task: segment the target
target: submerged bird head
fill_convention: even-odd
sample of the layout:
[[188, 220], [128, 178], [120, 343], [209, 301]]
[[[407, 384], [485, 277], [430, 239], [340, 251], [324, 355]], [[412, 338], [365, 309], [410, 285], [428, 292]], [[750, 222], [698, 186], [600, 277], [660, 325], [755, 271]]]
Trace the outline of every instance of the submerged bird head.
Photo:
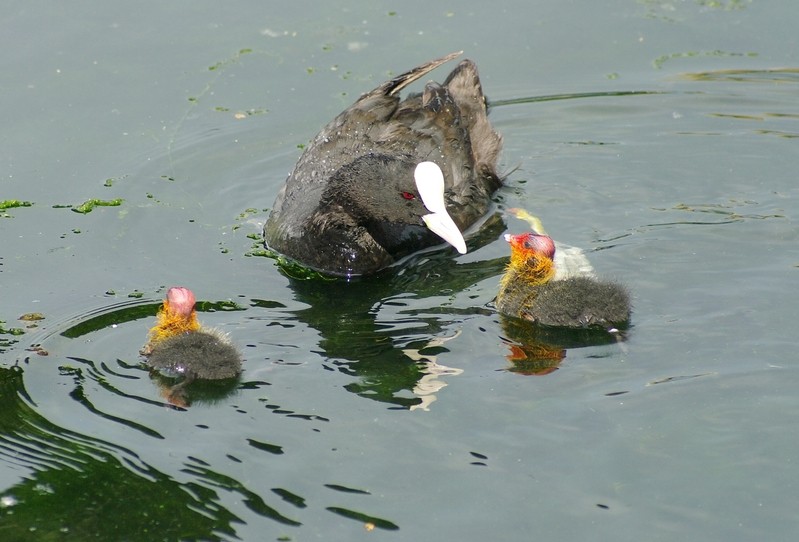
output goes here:
[[511, 250], [510, 262], [508, 268], [516, 272], [523, 281], [529, 284], [542, 284], [552, 279], [555, 274], [554, 258], [555, 254], [555, 246], [553, 241], [549, 236], [533, 232], [526, 232], [518, 235], [505, 234], [505, 240], [509, 242]]

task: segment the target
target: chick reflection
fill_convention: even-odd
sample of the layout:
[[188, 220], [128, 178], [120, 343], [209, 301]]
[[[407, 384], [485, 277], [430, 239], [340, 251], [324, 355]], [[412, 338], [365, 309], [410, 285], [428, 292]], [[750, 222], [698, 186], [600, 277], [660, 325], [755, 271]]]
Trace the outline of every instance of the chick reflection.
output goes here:
[[174, 378], [166, 376], [156, 371], [151, 371], [151, 378], [158, 387], [160, 394], [169, 404], [179, 408], [187, 408], [194, 404], [212, 404], [221, 401], [232, 394], [238, 387], [240, 379], [236, 377], [219, 380], [205, 380], [190, 376]]
[[540, 329], [525, 321], [500, 315], [500, 322], [505, 335], [503, 339], [508, 345], [509, 353], [505, 358], [510, 362], [509, 371], [526, 375], [545, 375], [554, 372], [565, 357], [567, 350], [557, 345], [544, 342], [538, 335]]
[[225, 334], [215, 329], [202, 327], [196, 318], [195, 297], [192, 291], [183, 287], [172, 287], [167, 293], [167, 297], [158, 313], [156, 325], [150, 330], [148, 342], [141, 351], [154, 378], [160, 385], [163, 397], [173, 405], [181, 407], [188, 407], [193, 399], [214, 400], [224, 397], [235, 389], [241, 369], [241, 355]]
[[521, 374], [542, 376], [554, 372], [565, 357], [568, 350], [572, 349], [618, 343], [625, 339], [624, 331], [615, 329], [611, 331], [600, 328], [580, 328], [582, 329], [536, 325], [526, 320], [500, 315], [500, 322], [504, 334], [503, 338], [510, 350], [506, 358], [510, 363], [509, 371]]

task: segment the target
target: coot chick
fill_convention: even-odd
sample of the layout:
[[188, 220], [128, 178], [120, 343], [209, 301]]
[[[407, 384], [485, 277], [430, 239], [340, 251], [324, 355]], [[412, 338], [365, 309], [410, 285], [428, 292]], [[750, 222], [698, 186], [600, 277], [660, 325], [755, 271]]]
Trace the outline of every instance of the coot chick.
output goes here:
[[216, 329], [203, 327], [198, 322], [194, 308], [195, 304], [195, 297], [192, 291], [184, 287], [173, 287], [168, 290], [167, 297], [158, 313], [156, 325], [150, 330], [148, 344], [141, 350], [149, 367], [168, 376], [177, 377], [184, 376], [186, 384], [196, 379], [211, 380], [231, 379], [237, 376], [241, 370], [241, 356], [225, 334]]
[[[488, 212], [492, 194], [503, 184], [495, 169], [502, 137], [493, 130], [487, 118], [487, 109], [476, 66], [471, 60], [463, 60], [442, 83], [428, 82], [421, 93], [411, 94], [401, 101], [399, 91], [461, 53], [454, 53], [421, 65], [386, 82], [361, 97], [325, 127], [306, 148], [277, 197], [264, 229], [264, 236], [267, 247], [325, 274], [347, 277], [372, 274], [394, 263], [403, 256], [441, 243], [440, 235], [462, 252], [466, 251], [460, 232], [472, 225]], [[416, 184], [436, 183], [426, 175], [436, 176], [435, 168], [443, 172], [445, 209], [458, 231], [452, 236], [427, 227], [430, 221], [422, 218], [431, 211]], [[421, 162], [432, 162], [439, 167], [415, 170]]]
[[610, 329], [625, 325], [629, 320], [631, 310], [629, 296], [625, 288], [616, 283], [596, 280], [591, 274], [570, 275], [556, 280], [555, 245], [550, 236], [534, 231], [516, 235], [505, 235], [511, 247], [511, 258], [506, 272], [500, 282], [500, 290], [495, 302], [497, 310], [503, 314], [532, 321], [541, 325], [568, 328], [599, 328]]

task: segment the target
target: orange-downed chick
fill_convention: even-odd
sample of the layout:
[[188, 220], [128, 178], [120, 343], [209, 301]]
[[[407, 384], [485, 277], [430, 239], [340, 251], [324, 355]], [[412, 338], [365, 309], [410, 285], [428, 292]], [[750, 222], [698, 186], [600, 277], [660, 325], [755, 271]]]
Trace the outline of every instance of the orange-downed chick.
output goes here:
[[556, 280], [555, 245], [550, 236], [534, 231], [516, 235], [506, 235], [505, 239], [510, 243], [511, 253], [510, 262], [500, 282], [500, 288], [495, 303], [497, 310], [505, 315], [528, 320], [547, 326], [575, 328], [599, 327], [610, 331], [627, 324], [631, 312], [629, 294], [626, 288], [614, 282], [597, 280], [588, 275], [569, 276]]
[[226, 334], [216, 329], [203, 327], [198, 321], [194, 307], [196, 300], [192, 291], [184, 287], [173, 287], [168, 290], [166, 299], [157, 315], [157, 323], [149, 332], [149, 340], [141, 351], [151, 369], [172, 377], [185, 377], [187, 382], [197, 379], [208, 380], [219, 380], [233, 378], [240, 374], [242, 361], [241, 354], [230, 341]]
[[511, 252], [510, 261], [500, 283], [500, 288], [495, 303], [499, 312], [516, 317], [525, 317], [523, 313], [524, 307], [530, 305], [544, 285], [552, 280], [555, 275], [555, 267], [554, 262], [555, 246], [553, 240], [549, 236], [531, 232], [516, 235], [506, 234], [505, 239], [510, 244]]

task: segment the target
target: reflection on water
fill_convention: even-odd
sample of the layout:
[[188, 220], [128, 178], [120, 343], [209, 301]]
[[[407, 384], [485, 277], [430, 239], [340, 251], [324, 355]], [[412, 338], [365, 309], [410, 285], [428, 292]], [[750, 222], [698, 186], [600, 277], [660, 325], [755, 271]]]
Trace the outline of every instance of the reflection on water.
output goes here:
[[[50, 330], [41, 341], [43, 348], [51, 348], [58, 372], [47, 377], [70, 385], [68, 395], [79, 412], [87, 413], [103, 427], [115, 427], [130, 439], [159, 442], [178, 465], [159, 467], [129, 449], [57, 427], [38, 416], [23, 388], [21, 367], [5, 370], [2, 451], [37, 473], [34, 477], [6, 491], [7, 513], [13, 512], [20, 532], [35, 526], [38, 533], [67, 529], [74, 533], [91, 532], [96, 522], [77, 520], [88, 498], [113, 506], [116, 488], [122, 486], [133, 511], [118, 522], [101, 522], [109, 540], [129, 525], [141, 525], [139, 514], [147, 514], [158, 537], [221, 539], [236, 535], [236, 524], [246, 520], [225, 504], [232, 495], [251, 513], [287, 527], [302, 526], [304, 516], [321, 508], [334, 515], [361, 523], [365, 529], [398, 530], [398, 523], [349, 504], [333, 502], [311, 504], [302, 490], [281, 482], [268, 490], [251, 486], [233, 467], [252, 468], [253, 457], [278, 459], [298, 453], [288, 437], [255, 431], [225, 452], [225, 462], [205, 460], [202, 450], [190, 445], [184, 454], [176, 451], [183, 447], [169, 417], [146, 415], [154, 409], [186, 417], [191, 411], [217, 408], [251, 417], [253, 407], [236, 406], [256, 396], [261, 411], [306, 424], [317, 434], [332, 422], [330, 415], [288, 406], [265, 395], [273, 383], [258, 377], [267, 369], [250, 355], [241, 378], [223, 382], [195, 381], [180, 390], [184, 403], [175, 404], [175, 380], [148, 371], [143, 362], [104, 359], [92, 345], [126, 333], [141, 333], [141, 337], [127, 337], [126, 343], [142, 343], [161, 302], [128, 301], [74, 318], [62, 328]], [[296, 347], [304, 342], [296, 333], [310, 328], [319, 334], [313, 353], [321, 358], [321, 367], [350, 377], [342, 387], [355, 395], [390, 405], [392, 409], [428, 410], [464, 370], [439, 362], [451, 342], [462, 338], [452, 319], [491, 316], [491, 307], [455, 308], [440, 304], [442, 293], [463, 291], [479, 281], [502, 274], [507, 258], [459, 264], [445, 251], [422, 254], [381, 275], [355, 281], [289, 279], [299, 307], [290, 310], [282, 303], [253, 297], [247, 305], [227, 302], [197, 302], [199, 312], [229, 312], [228, 319], [263, 326], [258, 340], [308, 356]], [[510, 351], [511, 371], [526, 374], [544, 374], [556, 368], [568, 348], [598, 343], [596, 336], [571, 334], [567, 337], [531, 327], [527, 322], [500, 319]], [[496, 214], [470, 241], [475, 249], [494, 241], [506, 227]], [[370, 498], [372, 491], [319, 479], [317, 485], [337, 492]], [[58, 502], [53, 516], [44, 522], [34, 515], [46, 501]], [[273, 367], [303, 367], [296, 355], [272, 359]], [[79, 486], [87, 494], [83, 500], [66, 497]], [[29, 357], [21, 366], [45, 370], [45, 365], [32, 365]], [[200, 421], [193, 428], [205, 432], [212, 427]], [[152, 381], [158, 390], [141, 384]]]
[[[24, 369], [19, 366], [0, 370], [0, 456], [5, 462], [32, 471], [25, 481], [5, 489], [0, 497], [0, 517], [14, 517], [14, 522], [0, 522], [4, 540], [41, 540], [57, 536], [67, 536], [71, 539], [136, 540], [166, 539], [225, 540], [236, 538], [236, 528], [245, 520], [225, 505], [231, 495], [251, 513], [291, 528], [303, 524], [289, 512], [306, 508], [306, 499], [291, 488], [275, 487], [266, 493], [225, 472], [225, 464], [213, 464], [202, 459], [203, 449], [198, 449], [182, 458], [176, 457], [180, 464], [173, 475], [164, 474], [130, 449], [54, 425], [39, 415], [23, 384]], [[74, 385], [68, 396], [99, 419], [139, 433], [145, 438], [163, 442], [159, 445], [166, 453], [174, 447], [176, 436], [149, 426], [160, 423], [156, 417], [141, 414], [135, 421], [109, 412], [95, 405], [95, 401], [107, 403], [109, 393], [124, 401], [134, 401], [179, 412], [174, 406], [120, 391], [110, 380], [137, 381], [145, 376], [146, 368], [120, 363], [117, 367], [71, 356], [72, 367], [60, 367], [61, 376], [72, 377]], [[395, 523], [359, 510], [337, 506], [324, 506], [328, 512], [364, 523], [365, 528], [398, 529]], [[267, 412], [302, 421], [326, 424], [330, 419], [314, 414], [305, 414], [281, 407], [264, 398], [262, 405]], [[245, 439], [251, 449], [273, 456], [283, 456], [286, 452], [283, 445], [251, 438]], [[247, 382], [240, 385], [241, 390], [257, 391], [269, 383]], [[240, 451], [226, 454], [231, 465], [252, 460], [239, 458]], [[115, 402], [118, 410], [126, 410], [126, 405]], [[340, 491], [339, 485], [319, 483]], [[201, 423], [196, 430], [211, 429]], [[268, 494], [278, 500], [268, 503]]]
[[24, 372], [19, 366], [8, 369], [0, 368], [0, 454], [5, 462], [15, 465], [30, 472], [21, 483], [4, 489], [0, 501], [0, 531], [4, 540], [28, 541], [54, 539], [87, 540], [91, 539], [112, 540], [193, 539], [222, 540], [235, 534], [232, 525], [237, 519], [232, 513], [219, 506], [214, 491], [205, 486], [195, 484], [189, 488], [142, 462], [136, 454], [117, 445], [57, 427], [38, 414], [23, 384]]
[[[459, 291], [485, 278], [497, 275], [504, 267], [506, 259], [457, 265], [446, 250], [418, 255], [406, 260], [401, 268], [392, 268], [380, 274], [352, 281], [319, 279], [301, 280], [291, 278], [291, 287], [297, 299], [309, 307], [293, 313], [295, 317], [320, 333], [319, 345], [326, 367], [358, 378], [345, 388], [360, 396], [405, 408], [426, 407], [434, 400], [429, 383], [434, 373], [441, 376], [449, 370], [434, 370], [425, 357], [425, 348], [441, 347], [445, 319], [415, 314], [419, 306], [426, 307], [425, 299], [436, 299], [444, 291]], [[505, 227], [498, 215], [493, 215], [468, 242], [471, 251], [493, 241]], [[381, 307], [390, 305], [394, 308], [408, 306], [407, 310], [399, 311], [407, 318], [399, 319], [393, 317], [389, 323], [380, 321]]]
[[[415, 362], [424, 362], [422, 369], [423, 375], [412, 390], [415, 396], [419, 397], [420, 403], [411, 406], [410, 410], [422, 409], [429, 410], [430, 405], [437, 399], [436, 394], [448, 385], [442, 376], [457, 376], [463, 373], [462, 369], [448, 367], [438, 363], [437, 356], [429, 351], [434, 349], [438, 352], [444, 352], [448, 351], [442, 347], [447, 341], [457, 338], [460, 334], [460, 330], [449, 337], [440, 337], [432, 339], [421, 349], [404, 349], [403, 353]], [[428, 351], [427, 355], [422, 351]]]
[[151, 369], [150, 375], [154, 382], [158, 385], [160, 394], [168, 403], [176, 408], [187, 408], [194, 404], [211, 404], [220, 402], [232, 394], [238, 389], [240, 382], [240, 377], [217, 380], [205, 380], [197, 379], [189, 380], [184, 377], [171, 378]]
[[[84, 313], [39, 338], [15, 367], [0, 368], [0, 457], [5, 464], [24, 473], [0, 493], [0, 540], [80, 539], [242, 539], [247, 525], [278, 529], [272, 538], [293, 539], [300, 527], [345, 521], [364, 531], [408, 529], [408, 508], [419, 517], [427, 503], [439, 504], [436, 491], [449, 480], [465, 478], [464, 469], [491, 474], [469, 483], [479, 490], [507, 477], [489, 490], [518, 502], [615, 502], [634, 508], [636, 495], [621, 484], [633, 485], [659, 469], [653, 468], [639, 450], [651, 446], [659, 467], [666, 458], [675, 472], [697, 464], [663, 451], [670, 443], [662, 434], [703, 433], [697, 422], [676, 417], [672, 427], [657, 424], [674, 405], [665, 390], [726, 375], [703, 368], [706, 361], [697, 353], [696, 366], [647, 374], [640, 363], [634, 370], [598, 377], [579, 393], [566, 393], [556, 385], [578, 371], [556, 371], [572, 350], [610, 344], [608, 358], [627, 350], [632, 329], [613, 334], [598, 330], [559, 330], [497, 315], [482, 292], [494, 287], [508, 257], [492, 246], [506, 229], [499, 212], [469, 237], [470, 256], [458, 260], [440, 249], [409, 257], [397, 267], [363, 280], [331, 281], [295, 272], [285, 264], [280, 301], [270, 299], [275, 282], [241, 287], [239, 302], [199, 301], [196, 310], [229, 319], [234, 341], [246, 352], [242, 378], [221, 383], [197, 381], [188, 386], [150, 372], [135, 355], [162, 301], [129, 301]], [[572, 128], [546, 137], [562, 142], [570, 156], [629, 157], [633, 153], [643, 164], [663, 153], [680, 154], [698, 137], [758, 132], [780, 138], [754, 137], [769, 143], [788, 144], [797, 131], [782, 128], [798, 118], [784, 102], [749, 111], [752, 102], [720, 101], [705, 88], [727, 82], [733, 99], [735, 88], [751, 83], [759, 87], [797, 83], [797, 69], [700, 71], [680, 79], [708, 84], [666, 91], [593, 91], [493, 101], [492, 108], [573, 106], [582, 99], [589, 118], [573, 114], [567, 122]], [[718, 195], [698, 190], [683, 194], [685, 179], [660, 170], [647, 177], [649, 165], [634, 171], [633, 194], [609, 231], [594, 223], [596, 250], [626, 249], [625, 258], [636, 253], [623, 243], [637, 241], [646, 260], [663, 247], [649, 234], [654, 230], [677, 229], [670, 241], [681, 250], [703, 237], [681, 236], [682, 230], [713, 230], [713, 226], [740, 228], [728, 238], [717, 227], [707, 241], [733, 254], [740, 250], [744, 228], [788, 221], [776, 204], [755, 203], [762, 196], [718, 187]], [[645, 335], [647, 355], [660, 364], [673, 344], [653, 336], [653, 326], [689, 351], [706, 345], [723, 352], [730, 337], [711, 345], [712, 337], [689, 343], [692, 328], [702, 328], [709, 321], [704, 313], [680, 326], [679, 317], [686, 317], [671, 306], [663, 311], [679, 314], [664, 325], [649, 311], [635, 335]], [[561, 192], [536, 193], [548, 180], [517, 184], [498, 196], [498, 206], [542, 199], [568, 214], [559, 220], [581, 222], [563, 202], [585, 188], [587, 183], [566, 186]], [[664, 101], [637, 107], [642, 116], [623, 119], [636, 128], [605, 139], [608, 117], [590, 118], [592, 104], [636, 98]], [[740, 417], [715, 410], [724, 446], [696, 437], [708, 465], [715, 465], [737, 435], [722, 432], [730, 419], [738, 420], [753, 413], [742, 405]], [[645, 405], [632, 418], [594, 396], [635, 401], [641, 388], [664, 394], [648, 413]], [[665, 273], [638, 280], [680, 293], [680, 263], [658, 261]], [[626, 182], [619, 170], [636, 166], [629, 159], [621, 169], [608, 168], [606, 190], [623, 201], [625, 190], [611, 185]], [[519, 111], [522, 137], [537, 138], [532, 112]], [[698, 113], [691, 122], [663, 132], [662, 123], [680, 118], [671, 110]], [[665, 150], [646, 154], [635, 139], [662, 130], [654, 145]], [[16, 337], [0, 326], [0, 354], [14, 349]], [[399, 490], [417, 470], [440, 475]], [[480, 362], [496, 379], [475, 384], [475, 369]], [[562, 452], [569, 460], [568, 472], [545, 460]], [[615, 428], [592, 441], [594, 421]], [[640, 415], [653, 414], [652, 430], [639, 429]], [[591, 459], [568, 454], [568, 449], [591, 449]], [[706, 407], [707, 387], [698, 392], [698, 413]], [[584, 122], [595, 122], [596, 135], [584, 135]], [[659, 116], [654, 128], [642, 121], [646, 113]], [[674, 193], [662, 197], [660, 186], [673, 182]], [[485, 512], [479, 496], [465, 504]], [[527, 470], [521, 459], [536, 457], [537, 466]], [[557, 375], [545, 380], [516, 377], [516, 375]], [[473, 255], [483, 249], [492, 256], [476, 262]], [[646, 522], [658, 515], [659, 509], [640, 515]], [[733, 130], [706, 121], [736, 123]], [[474, 338], [467, 330], [489, 331]], [[609, 470], [594, 467], [604, 460]], [[619, 450], [624, 459], [613, 464]]]
[[577, 329], [555, 328], [531, 325], [527, 320], [500, 315], [500, 321], [510, 353], [505, 358], [510, 362], [509, 371], [525, 375], [536, 375], [540, 376], [552, 373], [566, 356], [568, 349], [616, 343], [625, 340], [628, 330], [619, 330], [615, 332], [594, 328]]
[[[109, 377], [113, 376], [124, 379], [137, 377], [130, 375], [123, 375], [113, 370], [103, 361], [99, 366], [90, 360], [77, 357], [67, 357], [79, 366], [69, 364], [58, 366], [60, 376], [71, 378], [73, 383], [73, 387], [69, 395], [76, 402], [93, 414], [105, 419], [139, 431], [148, 436], [158, 438], [163, 438], [159, 433], [136, 421], [116, 416], [103, 411], [96, 406], [86, 392], [87, 384], [96, 384], [104, 391], [125, 399], [134, 400], [150, 404], [158, 404], [157, 402], [130, 394], [124, 392], [109, 382]], [[131, 367], [135, 373], [144, 370], [143, 368]], [[124, 365], [123, 361], [120, 366]]]

